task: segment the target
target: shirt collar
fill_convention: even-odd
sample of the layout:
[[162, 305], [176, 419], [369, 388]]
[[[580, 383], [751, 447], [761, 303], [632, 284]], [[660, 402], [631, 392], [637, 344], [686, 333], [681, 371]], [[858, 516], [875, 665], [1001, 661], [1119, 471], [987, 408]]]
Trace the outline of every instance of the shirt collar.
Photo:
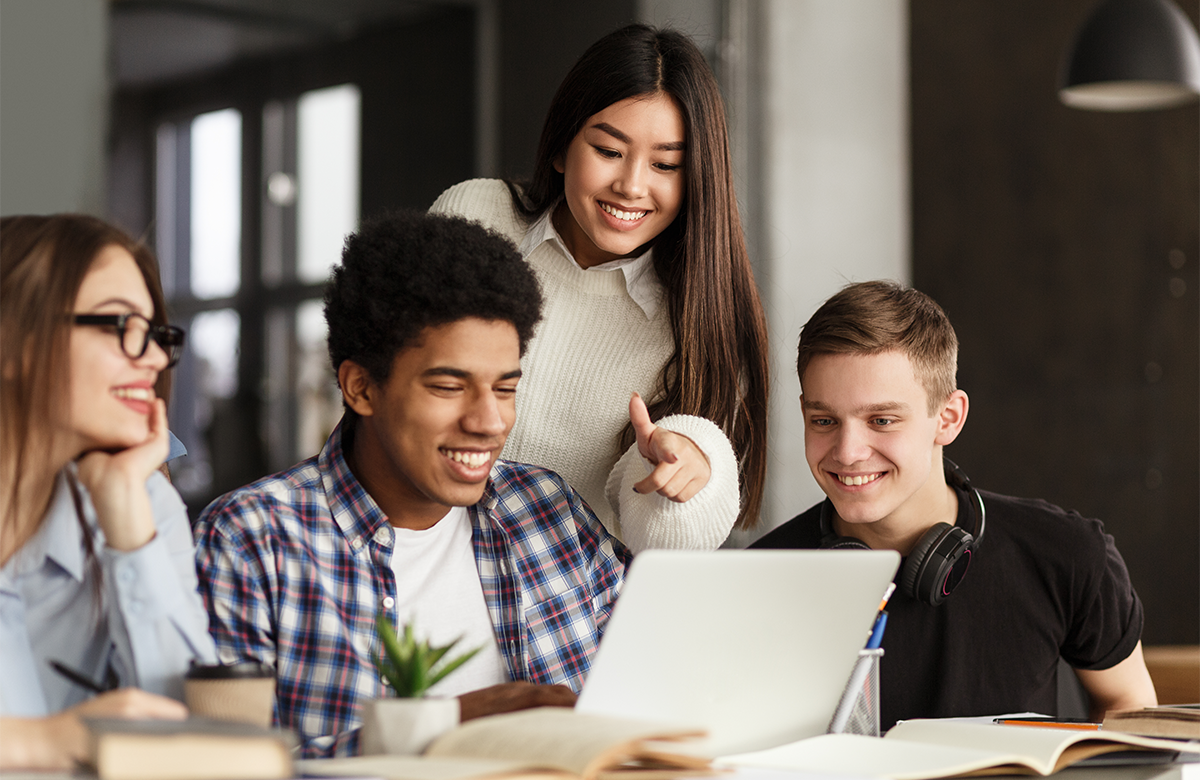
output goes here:
[[318, 458], [318, 466], [321, 473], [330, 513], [356, 555], [367, 547], [367, 543], [388, 521], [382, 510], [353, 474], [345, 460], [343, 447], [352, 445], [352, 436], [343, 437], [348, 430], [347, 418], [343, 417], [330, 435]]
[[[653, 269], [653, 250], [649, 249], [641, 255], [631, 258], [622, 258], [581, 270], [601, 273], [619, 270], [623, 273], [628, 294], [643, 311], [649, 320], [654, 318], [663, 302], [664, 291]], [[553, 224], [552, 216], [558, 204], [544, 211], [527, 231], [518, 249], [523, 259], [544, 243], [549, 242], [554, 245], [568, 258], [576, 262]]]

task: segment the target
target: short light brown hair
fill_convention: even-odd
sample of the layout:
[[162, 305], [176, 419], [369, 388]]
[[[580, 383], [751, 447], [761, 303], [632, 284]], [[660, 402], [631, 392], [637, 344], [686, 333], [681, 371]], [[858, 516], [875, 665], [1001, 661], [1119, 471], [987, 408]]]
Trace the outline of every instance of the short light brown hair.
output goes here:
[[874, 355], [898, 350], [909, 358], [917, 379], [926, 389], [929, 414], [933, 415], [956, 388], [958, 341], [954, 330], [942, 308], [926, 294], [889, 280], [878, 280], [848, 285], [824, 302], [802, 328], [798, 346], [797, 372], [802, 385], [807, 366], [814, 357], [821, 354]]

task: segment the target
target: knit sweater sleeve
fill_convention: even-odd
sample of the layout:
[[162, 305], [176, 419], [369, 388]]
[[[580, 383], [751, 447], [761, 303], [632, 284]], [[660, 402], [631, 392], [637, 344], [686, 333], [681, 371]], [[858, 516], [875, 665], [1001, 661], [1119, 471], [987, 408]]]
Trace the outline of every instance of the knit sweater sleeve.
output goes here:
[[689, 500], [681, 503], [672, 501], [656, 493], [641, 494], [634, 491], [633, 485], [649, 474], [653, 467], [639, 454], [636, 443], [630, 446], [616, 463], [607, 480], [607, 497], [619, 519], [621, 539], [634, 554], [647, 549], [661, 548], [711, 550], [721, 546], [736, 521], [740, 509], [737, 460], [729, 440], [717, 425], [705, 418], [688, 415], [671, 415], [656, 422], [662, 428], [689, 437], [709, 459], [711, 474], [708, 484]]

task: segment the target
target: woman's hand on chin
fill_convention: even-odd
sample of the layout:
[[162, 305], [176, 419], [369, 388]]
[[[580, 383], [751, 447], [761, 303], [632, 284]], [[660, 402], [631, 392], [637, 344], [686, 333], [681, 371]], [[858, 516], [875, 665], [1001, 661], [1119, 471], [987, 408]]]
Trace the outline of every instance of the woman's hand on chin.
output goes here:
[[90, 494], [108, 547], [125, 551], [137, 549], [151, 540], [156, 532], [148, 493], [145, 486], [146, 480], [165, 460], [169, 450], [165, 400], [155, 399], [150, 421], [148, 438], [140, 444], [115, 452], [93, 451], [82, 456], [78, 462], [79, 478]]
[[640, 455], [654, 465], [652, 472], [644, 479], [634, 485], [636, 491], [643, 494], [656, 492], [672, 501], [683, 503], [689, 500], [708, 484], [711, 474], [711, 466], [706, 456], [690, 438], [654, 425], [649, 416], [647, 406], [639, 394], [634, 393], [630, 402], [630, 417]]

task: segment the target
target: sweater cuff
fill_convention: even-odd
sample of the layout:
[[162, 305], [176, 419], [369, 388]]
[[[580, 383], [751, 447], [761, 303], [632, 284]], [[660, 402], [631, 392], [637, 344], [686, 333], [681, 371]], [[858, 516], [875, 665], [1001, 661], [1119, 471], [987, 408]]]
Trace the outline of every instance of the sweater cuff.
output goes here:
[[686, 503], [674, 502], [656, 493], [638, 494], [632, 486], [645, 478], [654, 467], [640, 455], [635, 442], [620, 458], [610, 473], [606, 487], [608, 500], [619, 520], [620, 538], [633, 553], [658, 548], [711, 550], [718, 548], [727, 537], [737, 518], [740, 506], [738, 465], [731, 444], [719, 427], [707, 419], [689, 415], [670, 415], [655, 423], [664, 429], [686, 436], [694, 442], [708, 459], [711, 470], [710, 482]]

